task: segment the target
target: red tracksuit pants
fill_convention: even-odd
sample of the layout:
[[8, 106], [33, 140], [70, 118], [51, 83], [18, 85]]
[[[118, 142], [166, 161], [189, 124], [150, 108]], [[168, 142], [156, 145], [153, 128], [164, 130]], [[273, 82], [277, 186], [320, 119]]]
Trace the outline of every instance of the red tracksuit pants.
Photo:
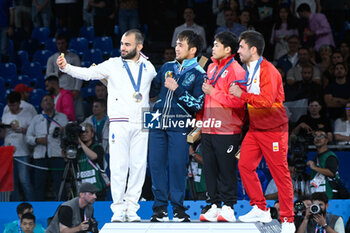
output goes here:
[[275, 129], [263, 131], [259, 131], [250, 129], [242, 142], [240, 156], [238, 166], [243, 184], [246, 191], [251, 200], [250, 205], [257, 205], [260, 209], [265, 210], [266, 208], [266, 202], [256, 170], [263, 156], [264, 156], [272, 176], [276, 184], [278, 191], [278, 197], [280, 205], [280, 217], [282, 222], [287, 221], [292, 223], [294, 219], [293, 204], [293, 188], [287, 162], [288, 142], [288, 125], [286, 124]]

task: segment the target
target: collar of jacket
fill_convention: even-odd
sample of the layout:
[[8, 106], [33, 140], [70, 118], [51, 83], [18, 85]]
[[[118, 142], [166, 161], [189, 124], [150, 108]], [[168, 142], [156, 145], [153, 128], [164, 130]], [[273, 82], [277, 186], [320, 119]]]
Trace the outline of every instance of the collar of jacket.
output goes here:
[[196, 62], [197, 62], [197, 57], [193, 57], [195, 58], [187, 59], [183, 60], [182, 64], [180, 64], [176, 59], [176, 64], [179, 69], [181, 68], [181, 70], [190, 66]]
[[222, 59], [219, 65], [219, 61], [215, 59], [212, 57], [211, 58], [211, 59], [215, 65], [219, 67], [220, 68], [226, 65], [235, 55], [234, 54], [227, 57]]

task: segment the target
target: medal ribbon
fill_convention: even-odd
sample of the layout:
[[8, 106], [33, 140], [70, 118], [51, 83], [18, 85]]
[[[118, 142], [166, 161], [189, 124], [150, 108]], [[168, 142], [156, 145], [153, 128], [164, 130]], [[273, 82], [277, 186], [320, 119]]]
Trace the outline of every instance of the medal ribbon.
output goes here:
[[135, 92], [139, 92], [141, 84], [141, 80], [143, 68], [144, 64], [142, 62], [140, 65], [138, 77], [137, 84], [135, 82], [132, 74], [128, 65], [126, 61], [122, 59], [123, 63], [124, 63], [124, 67], [126, 68], [129, 78], [132, 84], [135, 91]]
[[210, 77], [209, 79], [210, 83], [213, 79], [214, 81], [211, 83], [209, 84], [212, 84], [214, 87], [218, 79], [227, 68], [234, 60], [234, 58], [232, 58], [222, 69], [219, 74], [215, 77], [215, 75], [217, 71], [218, 66], [216, 66], [214, 73], [211, 79]]
[[250, 86], [258, 69], [259, 68], [262, 61], [263, 61], [263, 57], [260, 57], [254, 69], [254, 71], [251, 79], [249, 83], [248, 82], [249, 74], [248, 69], [246, 72], [245, 77], [243, 80], [239, 80], [233, 82], [235, 83], [239, 83], [243, 85], [244, 86]]

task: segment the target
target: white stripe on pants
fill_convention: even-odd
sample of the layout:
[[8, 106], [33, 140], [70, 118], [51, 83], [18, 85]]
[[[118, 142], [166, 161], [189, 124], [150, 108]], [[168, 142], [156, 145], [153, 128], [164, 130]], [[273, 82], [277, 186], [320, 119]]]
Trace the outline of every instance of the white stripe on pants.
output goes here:
[[[113, 213], [125, 211], [137, 213], [136, 212], [139, 208], [138, 200], [139, 200], [144, 182], [147, 162], [148, 132], [141, 132], [141, 124], [125, 122], [113, 122], [110, 124], [109, 137], [110, 165], [111, 175], [111, 191], [113, 200], [113, 204], [111, 206]], [[128, 182], [127, 189], [125, 192], [127, 176], [128, 177]], [[129, 178], [127, 175], [129, 171]]]

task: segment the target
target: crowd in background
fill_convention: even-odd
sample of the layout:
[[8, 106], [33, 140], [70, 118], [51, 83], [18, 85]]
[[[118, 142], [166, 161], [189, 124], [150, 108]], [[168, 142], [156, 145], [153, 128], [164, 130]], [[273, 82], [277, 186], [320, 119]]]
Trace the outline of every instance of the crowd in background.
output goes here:
[[[206, 45], [201, 54], [211, 57], [211, 44], [214, 34], [223, 31], [230, 31], [237, 36], [245, 30], [255, 30], [262, 33], [266, 42], [264, 56], [275, 65], [283, 77], [285, 96], [285, 106], [288, 111], [290, 130], [290, 150], [300, 142], [309, 145], [316, 145], [322, 137], [329, 144], [346, 145], [350, 143], [350, 84], [349, 76], [350, 56], [350, 2], [345, 0], [334, 1], [326, 0], [255, 0], [204, 0], [180, 1], [175, 9], [176, 1], [153, 1], [146, 7], [148, 1], [127, 0], [41, 1], [14, 0], [16, 1], [1, 1], [0, 10], [4, 16], [0, 21], [1, 67], [8, 67], [11, 62], [16, 67], [14, 77], [24, 75], [23, 70], [27, 62], [37, 61], [34, 55], [36, 51], [49, 50], [50, 54], [40, 68], [43, 73], [30, 81], [12, 80], [8, 77], [3, 77], [9, 73], [0, 73], [1, 107], [3, 125], [11, 125], [11, 129], [2, 128], [0, 132], [8, 145], [16, 145], [14, 168], [15, 189], [10, 199], [16, 201], [53, 200], [57, 198], [65, 161], [59, 151], [60, 138], [57, 136], [69, 121], [88, 122], [92, 127], [87, 133], [102, 146], [104, 158], [96, 158], [103, 168], [104, 160], [108, 160], [108, 118], [106, 114], [107, 89], [101, 82], [81, 82], [59, 71], [55, 63], [58, 56], [63, 52], [68, 63], [80, 66], [90, 66], [95, 60], [91, 57], [87, 57], [82, 53], [71, 43], [77, 36], [84, 37], [83, 31], [93, 25], [94, 33], [88, 42], [88, 49], [99, 49], [93, 41], [100, 36], [110, 37], [112, 44], [111, 50], [101, 54], [101, 61], [118, 55], [118, 37], [128, 29], [138, 27], [146, 34], [145, 53], [150, 55], [150, 59], [157, 67], [166, 61], [174, 60], [174, 39], [178, 33], [185, 29], [194, 31], [201, 36]], [[51, 168], [51, 185], [46, 186], [53, 190], [42, 190], [46, 172], [30, 168], [22, 162]], [[33, 37], [33, 28], [46, 27], [49, 33], [46, 42]], [[201, 166], [200, 149], [196, 145], [191, 152], [191, 158], [197, 168]], [[197, 196], [204, 198], [205, 186], [202, 179], [197, 179]], [[155, 15], [144, 12], [152, 8], [165, 10]], [[277, 195], [269, 187], [266, 196], [275, 199]], [[18, 59], [20, 51], [27, 53], [27, 60]], [[164, 31], [160, 32], [162, 22], [171, 22]], [[49, 47], [49, 38], [55, 38], [56, 45]], [[104, 190], [99, 197], [103, 200], [108, 196]], [[338, 167], [341, 161], [332, 162], [333, 166]], [[39, 134], [51, 135], [46, 139]], [[151, 199], [147, 192], [142, 196]], [[191, 190], [189, 197], [193, 199], [193, 190]], [[313, 171], [313, 164], [307, 163]], [[243, 192], [239, 197], [244, 198]]]

